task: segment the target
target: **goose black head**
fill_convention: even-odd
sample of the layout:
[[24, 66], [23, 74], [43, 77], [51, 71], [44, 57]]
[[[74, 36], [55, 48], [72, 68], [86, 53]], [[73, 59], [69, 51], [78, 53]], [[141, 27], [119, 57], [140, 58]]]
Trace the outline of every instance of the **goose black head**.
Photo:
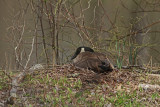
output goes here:
[[82, 47], [78, 47], [75, 53], [71, 58], [71, 60], [72, 60], [77, 57], [77, 55], [81, 53], [82, 52], [86, 52], [86, 51], [90, 52], [94, 52], [94, 50], [93, 49], [89, 47], [81, 46]]

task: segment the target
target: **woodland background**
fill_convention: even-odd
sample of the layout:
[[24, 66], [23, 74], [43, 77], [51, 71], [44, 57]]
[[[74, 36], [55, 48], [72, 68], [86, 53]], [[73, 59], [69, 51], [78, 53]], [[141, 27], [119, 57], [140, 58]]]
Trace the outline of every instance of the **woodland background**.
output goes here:
[[76, 48], [80, 46], [89, 46], [93, 48], [97, 51], [105, 53], [111, 59], [113, 63], [119, 66], [126, 65], [137, 65], [152, 64], [152, 66], [156, 66], [160, 61], [160, 35], [159, 37], [160, 29], [160, 0], [0, 0], [0, 33], [1, 31], [0, 40], [0, 57], [1, 55], [0, 65], [1, 69], [11, 69], [13, 70], [22, 69], [25, 67], [29, 67], [33, 65], [38, 63], [49, 64], [64, 64], [70, 62], [70, 58], [73, 54]]

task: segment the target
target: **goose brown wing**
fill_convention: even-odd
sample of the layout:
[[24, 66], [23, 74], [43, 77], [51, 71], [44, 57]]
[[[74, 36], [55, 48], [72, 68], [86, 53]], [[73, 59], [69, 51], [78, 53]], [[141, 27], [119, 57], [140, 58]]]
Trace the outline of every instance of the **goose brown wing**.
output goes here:
[[96, 59], [90, 58], [86, 59], [84, 59], [73, 64], [76, 66], [82, 68], [91, 69], [95, 71], [98, 71], [98, 67], [99, 63]]
[[113, 65], [107, 57], [107, 56], [101, 53], [95, 53], [95, 54], [97, 58], [97, 60], [98, 58], [100, 62], [98, 66], [104, 71], [111, 71], [115, 68], [114, 67]]

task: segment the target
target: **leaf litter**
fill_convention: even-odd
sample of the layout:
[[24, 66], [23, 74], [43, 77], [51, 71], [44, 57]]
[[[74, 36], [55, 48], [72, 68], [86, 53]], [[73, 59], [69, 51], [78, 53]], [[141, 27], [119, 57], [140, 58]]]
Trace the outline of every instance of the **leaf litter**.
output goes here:
[[[111, 72], [107, 73], [96, 73], [91, 70], [78, 68], [70, 64], [69, 65], [57, 66], [54, 67], [54, 69], [46, 69], [34, 71], [33, 73], [27, 74], [20, 84], [17, 93], [17, 97], [14, 103], [14, 106], [27, 106], [31, 105], [36, 106], [52, 106], [55, 104], [55, 106], [61, 106], [65, 105], [65, 104], [69, 106], [84, 105], [94, 104], [94, 102], [100, 102], [95, 104], [98, 106], [103, 102], [102, 104], [103, 106], [107, 104], [109, 105], [116, 106], [116, 104], [122, 105], [118, 102], [120, 98], [118, 97], [117, 96], [120, 91], [120, 94], [125, 93], [126, 95], [130, 95], [136, 91], [136, 102], [141, 103], [146, 106], [159, 106], [160, 104], [160, 91], [159, 89], [147, 90], [143, 90], [139, 87], [137, 86], [141, 83], [154, 84], [160, 85], [160, 80], [159, 76], [155, 77], [147, 75], [147, 74], [142, 72], [142, 73], [137, 72], [132, 69], [127, 69], [115, 70]], [[9, 90], [9, 87], [8, 89], [0, 90], [0, 92], [4, 94], [4, 92], [6, 93], [4, 97], [4, 95], [0, 97], [3, 101], [3, 102], [0, 102], [0, 104], [2, 104], [7, 98], [9, 96], [7, 91], [5, 90]], [[54, 104], [50, 101], [52, 101], [56, 102]], [[82, 99], [78, 98], [82, 96]], [[114, 99], [112, 102], [112, 98]], [[101, 98], [98, 97], [101, 96]]]

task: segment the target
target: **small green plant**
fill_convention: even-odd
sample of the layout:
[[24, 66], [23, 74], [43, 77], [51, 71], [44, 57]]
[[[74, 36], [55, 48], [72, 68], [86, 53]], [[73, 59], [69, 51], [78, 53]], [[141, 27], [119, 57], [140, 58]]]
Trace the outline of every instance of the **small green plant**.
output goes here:
[[[124, 57], [125, 43], [125, 39], [124, 42], [123, 40], [121, 44], [121, 41], [116, 41], [116, 45], [115, 45], [117, 53], [118, 51], [117, 57], [117, 61], [116, 59], [117, 65], [117, 67], [121, 69], [121, 68], [123, 64]], [[122, 43], [122, 49], [120, 46]]]
[[6, 89], [9, 88], [9, 80], [8, 76], [7, 76], [2, 72], [0, 70], [0, 90]]
[[153, 101], [154, 100], [157, 98], [160, 98], [160, 95], [157, 93], [153, 93], [151, 97]]
[[136, 64], [137, 52], [137, 47], [134, 47], [133, 43], [132, 45], [131, 43], [129, 54], [129, 64], [131, 65], [135, 65]]
[[113, 97], [109, 99], [111, 103], [115, 105], [116, 106], [121, 106], [130, 107], [137, 106], [135, 107], [139, 107], [142, 105], [138, 102], [137, 101], [136, 96], [136, 92], [130, 93], [121, 92], [117, 92], [115, 97], [114, 95]]

